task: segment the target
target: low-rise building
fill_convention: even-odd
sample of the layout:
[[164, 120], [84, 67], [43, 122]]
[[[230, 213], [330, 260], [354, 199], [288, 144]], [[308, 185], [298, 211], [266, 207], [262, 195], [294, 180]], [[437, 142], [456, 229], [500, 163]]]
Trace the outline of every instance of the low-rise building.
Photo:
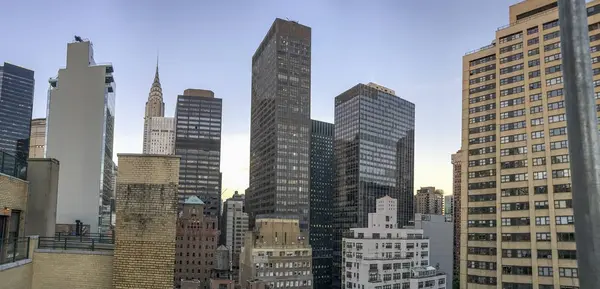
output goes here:
[[[254, 230], [246, 233], [244, 245], [241, 250], [240, 261], [240, 285], [255, 288], [260, 288], [258, 284], [272, 286], [267, 288], [279, 288], [312, 289], [312, 250], [306, 234], [300, 231], [299, 219], [292, 217], [277, 215], [260, 215], [256, 217]], [[248, 285], [250, 280], [254, 285]]]
[[342, 244], [343, 251], [342, 258], [343, 267], [341, 288], [380, 289], [416, 289], [420, 288], [437, 289], [447, 289], [446, 275], [431, 265], [429, 260], [430, 250], [430, 240], [423, 235], [423, 230], [417, 229], [399, 229], [397, 217], [397, 200], [387, 196], [376, 200], [376, 213], [368, 213], [368, 228], [351, 228], [352, 237], [344, 238]]

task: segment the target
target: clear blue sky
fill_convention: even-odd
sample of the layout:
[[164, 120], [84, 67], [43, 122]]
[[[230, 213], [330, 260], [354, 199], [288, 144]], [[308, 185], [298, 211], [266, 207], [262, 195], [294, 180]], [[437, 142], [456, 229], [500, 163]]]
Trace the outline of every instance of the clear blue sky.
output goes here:
[[117, 89], [116, 107], [115, 153], [141, 152], [144, 106], [153, 78], [156, 55], [160, 50], [160, 70], [167, 115], [173, 115], [176, 96], [188, 88], [212, 89], [223, 101], [222, 171], [227, 195], [247, 187], [248, 174], [251, 56], [276, 17], [291, 19], [312, 27], [312, 118], [333, 122], [333, 97], [358, 83], [372, 81], [395, 90], [398, 95], [416, 104], [416, 131], [415, 188], [432, 185], [452, 193], [450, 155], [460, 148], [462, 59], [465, 52], [489, 44], [494, 37], [496, 28], [508, 23], [508, 7], [518, 0], [457, 0], [453, 1], [433, 0], [406, 1], [392, 0], [371, 1], [333, 0], [277, 1], [273, 0], [237, 1], [185, 1], [131, 0], [81, 1], [69, 0], [49, 2], [37, 1], [4, 1], [1, 6], [3, 27], [0, 38], [0, 60], [35, 70], [36, 79], [34, 117], [45, 117], [48, 78], [56, 75], [59, 68], [65, 66], [66, 44], [77, 34], [94, 42], [96, 62], [113, 62]]

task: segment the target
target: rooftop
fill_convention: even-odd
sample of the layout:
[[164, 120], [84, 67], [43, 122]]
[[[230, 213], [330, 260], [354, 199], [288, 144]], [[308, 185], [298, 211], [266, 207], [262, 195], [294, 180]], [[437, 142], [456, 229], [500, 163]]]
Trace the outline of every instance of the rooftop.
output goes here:
[[187, 204], [204, 205], [204, 203], [201, 199], [196, 196], [192, 196], [185, 200], [185, 202], [183, 203]]

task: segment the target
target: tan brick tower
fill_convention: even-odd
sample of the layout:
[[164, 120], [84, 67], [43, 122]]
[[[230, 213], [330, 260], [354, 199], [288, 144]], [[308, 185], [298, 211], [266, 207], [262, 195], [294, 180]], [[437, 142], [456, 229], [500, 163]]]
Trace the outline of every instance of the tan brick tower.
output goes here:
[[117, 218], [116, 225], [113, 284], [114, 288], [173, 289], [177, 208], [177, 191], [179, 176], [179, 157], [173, 156], [133, 154], [119, 154], [119, 175], [117, 180], [116, 209]]

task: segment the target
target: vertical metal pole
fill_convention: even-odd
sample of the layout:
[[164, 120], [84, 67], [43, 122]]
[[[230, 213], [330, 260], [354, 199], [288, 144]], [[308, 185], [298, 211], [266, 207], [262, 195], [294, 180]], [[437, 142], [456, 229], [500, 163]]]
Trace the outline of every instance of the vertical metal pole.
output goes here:
[[600, 287], [600, 136], [598, 132], [598, 125], [591, 64], [587, 12], [585, 0], [559, 0], [559, 15], [562, 57], [562, 68], [564, 80], [566, 113], [573, 197], [573, 205], [580, 285], [580, 289], [592, 289]]

